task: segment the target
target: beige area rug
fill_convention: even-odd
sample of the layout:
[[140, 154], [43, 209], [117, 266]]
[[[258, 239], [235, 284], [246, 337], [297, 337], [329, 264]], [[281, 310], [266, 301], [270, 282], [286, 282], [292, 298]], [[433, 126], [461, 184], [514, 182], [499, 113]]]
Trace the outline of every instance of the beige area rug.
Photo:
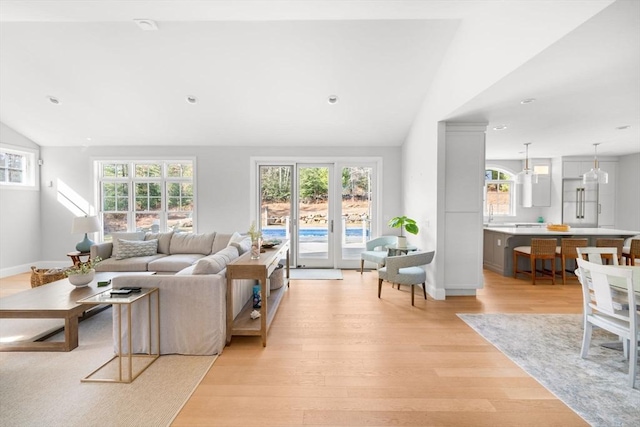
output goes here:
[[[111, 308], [81, 323], [79, 333], [80, 340], [79, 347], [70, 352], [12, 352], [0, 353], [0, 425], [4, 427], [13, 426], [165, 426], [169, 425], [213, 364], [217, 356], [189, 356], [171, 355], [161, 356], [131, 384], [81, 383], [82, 379], [113, 356], [111, 321]], [[61, 338], [53, 336], [54, 341]]]

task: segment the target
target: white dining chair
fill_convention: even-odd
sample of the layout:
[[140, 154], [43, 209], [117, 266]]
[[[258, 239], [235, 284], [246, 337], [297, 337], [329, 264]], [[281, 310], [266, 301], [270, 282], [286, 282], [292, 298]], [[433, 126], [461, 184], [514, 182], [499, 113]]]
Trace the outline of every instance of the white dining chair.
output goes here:
[[613, 265], [618, 265], [618, 253], [617, 248], [613, 247], [593, 247], [580, 247], [576, 248], [576, 252], [578, 257], [594, 263], [602, 265], [603, 264], [603, 259], [612, 259]]
[[619, 336], [628, 347], [629, 371], [629, 384], [634, 388], [636, 380], [638, 359], [638, 340], [640, 340], [640, 332], [638, 328], [640, 313], [639, 315], [633, 284], [634, 270], [622, 267], [598, 264], [578, 258], [578, 263], [583, 293], [583, 316], [584, 328], [581, 357], [587, 358], [594, 326], [602, 328]]

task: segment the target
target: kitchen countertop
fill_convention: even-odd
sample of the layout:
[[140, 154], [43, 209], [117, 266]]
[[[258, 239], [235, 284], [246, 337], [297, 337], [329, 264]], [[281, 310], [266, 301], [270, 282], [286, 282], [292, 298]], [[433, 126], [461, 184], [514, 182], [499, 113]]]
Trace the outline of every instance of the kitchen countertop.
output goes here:
[[631, 236], [640, 235], [640, 231], [621, 230], [617, 229], [599, 228], [572, 228], [568, 231], [564, 232], [560, 231], [550, 231], [546, 229], [546, 226], [542, 228], [538, 227], [498, 227], [492, 226], [490, 227], [484, 227], [485, 230], [493, 231], [499, 233], [507, 234], [517, 236], [563, 236], [567, 235], [574, 236], [578, 235], [593, 236], [610, 236], [614, 235], [625, 236]]

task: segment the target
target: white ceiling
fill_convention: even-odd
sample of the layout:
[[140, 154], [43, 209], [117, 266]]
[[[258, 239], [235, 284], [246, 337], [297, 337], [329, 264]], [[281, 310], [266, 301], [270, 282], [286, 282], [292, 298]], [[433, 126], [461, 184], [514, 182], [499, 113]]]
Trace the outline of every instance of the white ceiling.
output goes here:
[[[159, 1], [0, 1], [0, 121], [42, 146], [129, 145], [256, 145], [401, 146], [433, 82], [446, 64], [455, 63], [464, 43], [479, 67], [464, 67], [447, 103], [441, 120], [487, 120], [491, 127], [504, 123], [508, 130], [487, 132], [487, 158], [519, 158], [524, 142], [532, 142], [531, 157], [592, 154], [592, 143], [599, 142], [602, 156], [640, 152], [640, 1], [585, 0], [510, 2], [485, 0], [473, 1]], [[141, 31], [132, 20], [142, 18], [157, 20], [159, 31]], [[327, 101], [328, 95], [337, 95], [340, 102], [331, 106]], [[537, 98], [535, 104], [519, 105], [523, 98]], [[46, 96], [56, 96], [62, 103], [53, 106]], [[185, 102], [189, 94], [198, 97], [195, 105]], [[633, 126], [623, 132], [614, 129], [621, 125]]]

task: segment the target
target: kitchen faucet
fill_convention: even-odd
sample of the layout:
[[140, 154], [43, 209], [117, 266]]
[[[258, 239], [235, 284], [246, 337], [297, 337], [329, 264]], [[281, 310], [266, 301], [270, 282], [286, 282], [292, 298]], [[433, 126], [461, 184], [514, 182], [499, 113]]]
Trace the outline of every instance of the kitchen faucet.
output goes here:
[[489, 215], [488, 222], [492, 222], [493, 218], [493, 211], [494, 205], [492, 204], [490, 204], [489, 209]]

